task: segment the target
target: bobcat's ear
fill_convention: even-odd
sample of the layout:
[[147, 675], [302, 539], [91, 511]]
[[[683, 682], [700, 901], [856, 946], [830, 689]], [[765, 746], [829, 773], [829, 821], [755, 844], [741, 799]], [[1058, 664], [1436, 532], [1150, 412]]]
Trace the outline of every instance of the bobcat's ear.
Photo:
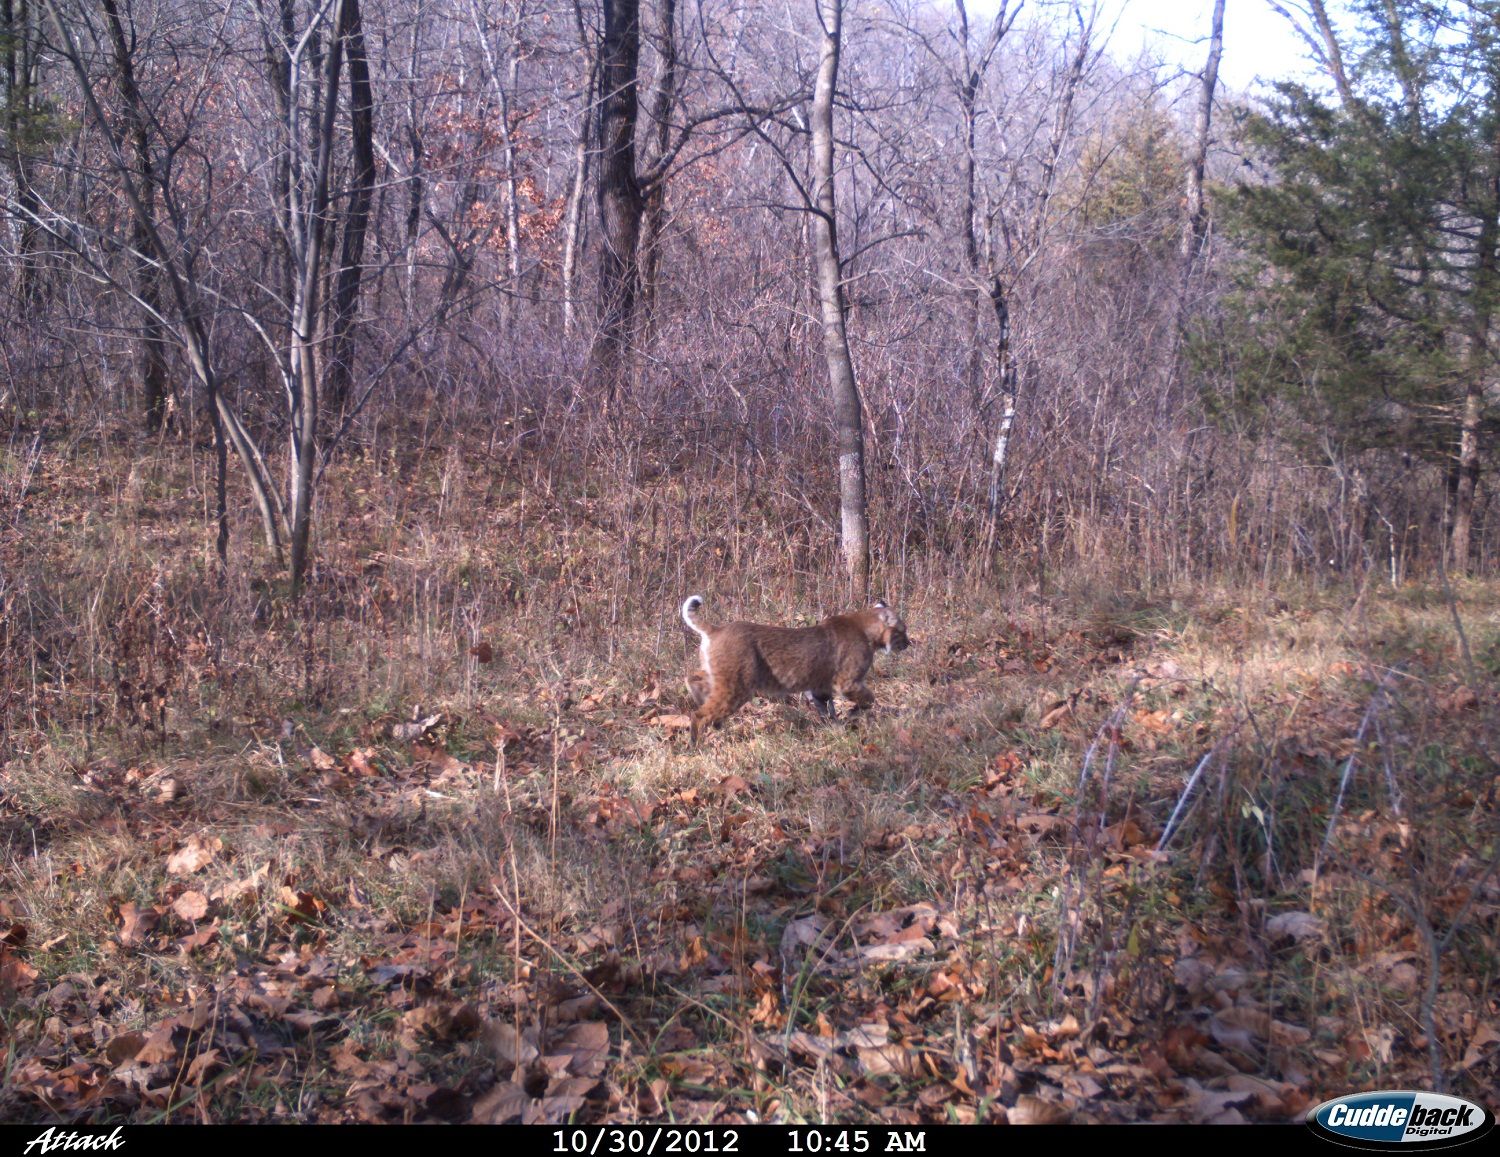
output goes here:
[[887, 609], [887, 605], [882, 599], [876, 599], [871, 604], [872, 609], [882, 610]]

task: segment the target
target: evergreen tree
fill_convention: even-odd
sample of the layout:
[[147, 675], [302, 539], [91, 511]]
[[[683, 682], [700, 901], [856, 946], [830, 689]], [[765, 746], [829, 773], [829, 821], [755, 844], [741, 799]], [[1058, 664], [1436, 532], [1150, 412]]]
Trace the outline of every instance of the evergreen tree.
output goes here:
[[1328, 437], [1353, 450], [1383, 448], [1444, 464], [1450, 566], [1466, 570], [1483, 449], [1493, 431], [1488, 416], [1497, 349], [1491, 338], [1497, 283], [1497, 214], [1500, 210], [1500, 1], [1437, 4], [1410, 0], [1381, 0], [1354, 6], [1360, 25], [1351, 72], [1327, 95], [1302, 85], [1283, 84], [1267, 109], [1246, 121], [1251, 157], [1267, 179], [1238, 188], [1226, 222], [1244, 251], [1235, 317], [1242, 338], [1232, 360], [1246, 402], [1277, 396], [1294, 400], [1320, 441]]

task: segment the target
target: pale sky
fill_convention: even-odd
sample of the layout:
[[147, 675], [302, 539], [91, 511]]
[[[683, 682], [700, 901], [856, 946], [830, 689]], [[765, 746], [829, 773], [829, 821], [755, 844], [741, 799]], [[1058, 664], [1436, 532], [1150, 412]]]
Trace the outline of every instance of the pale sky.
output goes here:
[[[1112, 41], [1114, 55], [1123, 61], [1132, 61], [1143, 47], [1152, 46], [1161, 57], [1192, 72], [1200, 71], [1205, 61], [1213, 0], [1103, 0], [1104, 28], [1118, 16]], [[1240, 91], [1250, 90], [1257, 79], [1268, 80], [1307, 75], [1306, 46], [1267, 0], [1226, 0], [1224, 50], [1220, 68], [1220, 82]], [[999, 0], [967, 0], [970, 13], [991, 15], [998, 7]], [[1023, 18], [1048, 10], [1045, 0], [1026, 0]], [[1330, 0], [1329, 7], [1336, 19], [1342, 5], [1338, 0]], [[1303, 7], [1294, 0], [1283, 0], [1283, 6], [1295, 11]]]
[[[1267, 0], [1227, 0], [1224, 21], [1224, 49], [1220, 69], [1221, 80], [1235, 89], [1247, 90], [1257, 79], [1270, 80], [1307, 75], [1307, 46]], [[1125, 0], [1108, 4], [1111, 10], [1123, 9], [1115, 36], [1119, 55], [1132, 57], [1141, 45], [1154, 45], [1163, 57], [1195, 72], [1201, 69], [1206, 59], [1207, 41], [1213, 5], [1212, 0]], [[1299, 4], [1283, 5], [1295, 12]]]

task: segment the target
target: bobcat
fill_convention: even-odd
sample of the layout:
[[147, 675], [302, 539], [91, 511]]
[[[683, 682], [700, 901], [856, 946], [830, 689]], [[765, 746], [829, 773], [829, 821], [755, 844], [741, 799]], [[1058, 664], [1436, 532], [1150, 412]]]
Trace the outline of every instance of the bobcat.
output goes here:
[[829, 617], [810, 628], [787, 628], [740, 622], [718, 627], [704, 627], [696, 617], [704, 599], [694, 594], [683, 603], [681, 613], [685, 624], [699, 636], [702, 669], [689, 676], [688, 687], [695, 703], [691, 729], [692, 743], [697, 744], [703, 731], [722, 722], [756, 694], [775, 695], [803, 693], [825, 719], [833, 716], [832, 698], [835, 692], [852, 701], [855, 712], [872, 706], [875, 699], [863, 682], [878, 648], [889, 654], [910, 646], [905, 623], [880, 600], [867, 609]]

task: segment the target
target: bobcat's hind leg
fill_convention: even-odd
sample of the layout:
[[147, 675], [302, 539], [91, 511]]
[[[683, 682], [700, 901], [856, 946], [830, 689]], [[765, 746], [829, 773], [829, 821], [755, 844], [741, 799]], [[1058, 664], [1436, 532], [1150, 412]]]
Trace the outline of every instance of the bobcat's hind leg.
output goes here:
[[748, 695], [738, 695], [729, 690], [727, 686], [717, 686], [711, 692], [705, 701], [692, 715], [691, 740], [694, 747], [698, 744], [704, 731], [721, 723], [748, 701]]

